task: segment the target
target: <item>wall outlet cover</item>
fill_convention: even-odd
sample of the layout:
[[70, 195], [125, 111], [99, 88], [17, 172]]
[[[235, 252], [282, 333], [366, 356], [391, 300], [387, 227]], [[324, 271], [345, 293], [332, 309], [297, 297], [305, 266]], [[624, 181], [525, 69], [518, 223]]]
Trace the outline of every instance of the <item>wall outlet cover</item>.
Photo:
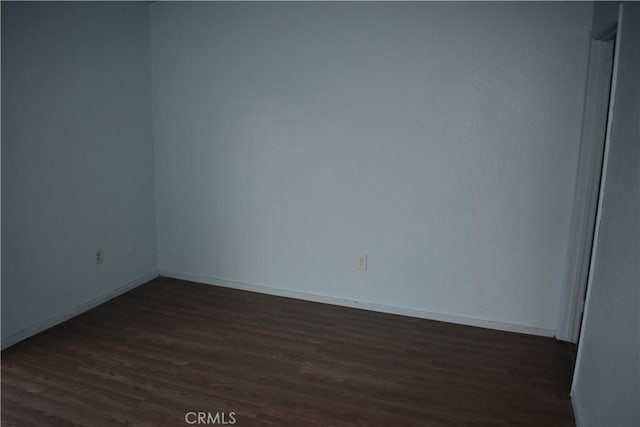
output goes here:
[[357, 270], [362, 271], [367, 270], [368, 258], [369, 257], [365, 254], [366, 255], [361, 255], [357, 257]]

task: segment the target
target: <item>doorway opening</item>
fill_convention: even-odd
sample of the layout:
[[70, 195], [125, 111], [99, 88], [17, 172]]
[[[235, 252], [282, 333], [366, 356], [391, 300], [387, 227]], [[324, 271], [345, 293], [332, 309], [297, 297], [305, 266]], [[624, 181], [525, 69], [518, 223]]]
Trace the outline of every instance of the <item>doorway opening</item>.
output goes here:
[[579, 339], [593, 253], [597, 240], [598, 211], [606, 168], [609, 128], [609, 115], [613, 102], [613, 79], [616, 62], [616, 45], [617, 23], [591, 40], [590, 54], [577, 174], [568, 250], [568, 267], [566, 273], [565, 290], [561, 302], [556, 338], [563, 341], [577, 344]]

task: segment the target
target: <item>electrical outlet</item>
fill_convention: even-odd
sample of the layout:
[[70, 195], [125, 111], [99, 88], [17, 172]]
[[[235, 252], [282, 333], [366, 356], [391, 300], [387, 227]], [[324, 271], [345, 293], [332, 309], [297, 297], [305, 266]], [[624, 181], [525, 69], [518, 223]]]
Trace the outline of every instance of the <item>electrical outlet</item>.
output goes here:
[[102, 264], [103, 262], [103, 253], [101, 249], [98, 249], [96, 252], [95, 257], [96, 265]]
[[365, 253], [365, 255], [362, 255], [358, 256], [356, 261], [357, 263], [357, 270], [362, 271], [367, 270], [367, 267], [368, 257]]

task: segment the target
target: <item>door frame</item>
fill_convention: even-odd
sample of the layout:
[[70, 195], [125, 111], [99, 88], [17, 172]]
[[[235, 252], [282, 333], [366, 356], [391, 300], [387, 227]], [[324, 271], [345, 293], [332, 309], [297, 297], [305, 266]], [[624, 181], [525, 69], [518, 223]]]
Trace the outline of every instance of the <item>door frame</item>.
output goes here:
[[557, 339], [577, 343], [579, 338], [587, 290], [594, 250], [596, 246], [599, 214], [601, 201], [604, 191], [610, 132], [610, 115], [613, 108], [615, 88], [615, 74], [617, 67], [618, 44], [616, 43], [617, 23], [591, 39], [589, 62], [579, 155], [567, 257], [567, 266], [565, 274], [565, 285], [560, 301], [560, 307], [555, 335]]

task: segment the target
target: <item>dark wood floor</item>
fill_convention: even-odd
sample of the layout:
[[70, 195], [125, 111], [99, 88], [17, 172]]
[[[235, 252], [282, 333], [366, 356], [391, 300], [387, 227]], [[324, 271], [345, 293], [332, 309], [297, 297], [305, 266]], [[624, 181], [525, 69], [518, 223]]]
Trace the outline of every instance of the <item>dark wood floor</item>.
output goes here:
[[349, 426], [574, 426], [569, 394], [572, 364], [567, 347], [553, 339], [475, 328], [307, 302], [161, 278], [148, 283], [93, 310], [5, 350], [2, 354], [2, 425], [87, 425], [186, 426], [185, 415], [188, 411], [221, 412], [235, 412], [236, 425]]

